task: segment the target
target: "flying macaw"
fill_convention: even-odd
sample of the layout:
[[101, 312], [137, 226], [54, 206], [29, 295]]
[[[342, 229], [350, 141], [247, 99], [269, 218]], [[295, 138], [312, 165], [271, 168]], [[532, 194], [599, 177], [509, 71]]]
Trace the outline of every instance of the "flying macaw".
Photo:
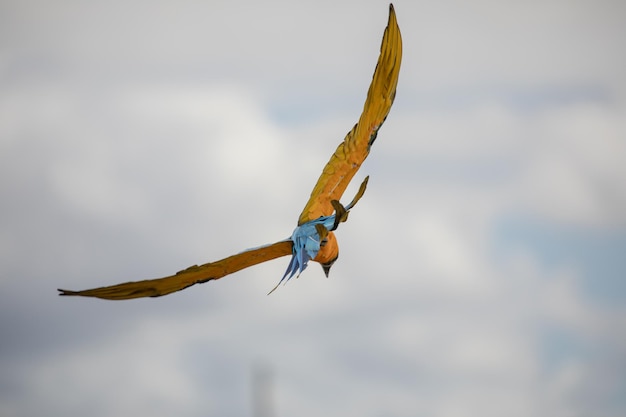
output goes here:
[[320, 263], [327, 277], [331, 267], [338, 257], [338, 245], [334, 232], [339, 224], [347, 220], [348, 214], [365, 192], [368, 176], [362, 183], [354, 199], [344, 207], [339, 200], [353, 177], [367, 156], [381, 126], [387, 117], [395, 97], [402, 55], [402, 41], [393, 6], [390, 3], [388, 24], [384, 32], [379, 57], [361, 116], [331, 157], [318, 180], [290, 238], [271, 244], [247, 250], [218, 261], [190, 267], [168, 277], [131, 282], [81, 291], [59, 290], [61, 295], [74, 295], [114, 300], [163, 296], [200, 283], [218, 279], [248, 267], [283, 256], [293, 255], [285, 273], [273, 291], [284, 281], [305, 270], [310, 260]]

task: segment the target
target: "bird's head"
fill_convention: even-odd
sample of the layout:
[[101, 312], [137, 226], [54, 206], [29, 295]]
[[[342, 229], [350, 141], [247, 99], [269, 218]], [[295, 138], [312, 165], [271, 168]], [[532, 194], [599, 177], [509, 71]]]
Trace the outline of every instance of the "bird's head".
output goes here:
[[325, 274], [328, 278], [329, 272], [331, 267], [337, 259], [339, 253], [337, 240], [333, 232], [328, 232], [328, 234], [324, 237], [320, 243], [320, 249], [316, 256], [313, 260], [321, 264]]

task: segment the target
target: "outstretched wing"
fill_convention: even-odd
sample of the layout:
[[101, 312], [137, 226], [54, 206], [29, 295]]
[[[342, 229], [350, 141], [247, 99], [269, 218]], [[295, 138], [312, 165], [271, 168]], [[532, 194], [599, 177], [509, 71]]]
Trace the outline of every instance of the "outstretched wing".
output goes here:
[[217, 279], [254, 265], [280, 257], [292, 254], [293, 241], [285, 240], [273, 244], [251, 249], [218, 261], [198, 266], [194, 265], [171, 276], [162, 278], [131, 282], [81, 291], [59, 290], [61, 295], [73, 295], [99, 298], [113, 300], [120, 300], [145, 297], [158, 297], [182, 290], [193, 285]]
[[380, 54], [360, 119], [338, 147], [326, 165], [299, 219], [298, 224], [303, 224], [318, 217], [331, 215], [334, 209], [330, 201], [340, 199], [349, 183], [369, 153], [370, 148], [376, 138], [378, 130], [386, 119], [395, 97], [402, 55], [402, 41], [393, 6], [390, 5], [388, 25], [385, 30], [381, 46]]

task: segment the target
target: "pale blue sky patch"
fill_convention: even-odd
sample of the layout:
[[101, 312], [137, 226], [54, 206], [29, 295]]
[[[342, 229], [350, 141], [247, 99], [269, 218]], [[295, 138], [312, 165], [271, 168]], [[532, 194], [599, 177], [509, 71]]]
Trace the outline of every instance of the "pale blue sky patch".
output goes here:
[[517, 250], [530, 252], [547, 269], [572, 268], [579, 272], [586, 294], [593, 297], [594, 302], [622, 305], [626, 302], [626, 281], [623, 276], [626, 269], [626, 232], [618, 230], [592, 230], [556, 224], [527, 216], [513, 216], [499, 221], [494, 230], [495, 238], [493, 245], [495, 252], [502, 256], [506, 256]]

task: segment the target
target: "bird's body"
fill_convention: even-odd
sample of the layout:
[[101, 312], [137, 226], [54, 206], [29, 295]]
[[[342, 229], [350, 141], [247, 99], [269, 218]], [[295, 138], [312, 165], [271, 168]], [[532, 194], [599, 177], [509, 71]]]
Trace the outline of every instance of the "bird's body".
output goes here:
[[282, 282], [303, 271], [310, 260], [320, 263], [327, 276], [331, 266], [338, 256], [338, 246], [336, 237], [333, 232], [343, 222], [347, 220], [348, 213], [364, 193], [367, 182], [366, 177], [355, 197], [345, 208], [339, 201], [348, 185], [366, 158], [381, 126], [385, 120], [394, 101], [402, 54], [402, 41], [393, 6], [390, 4], [388, 24], [383, 35], [380, 54], [362, 113], [358, 121], [331, 157], [318, 180], [290, 238], [276, 243], [251, 249], [218, 261], [188, 268], [168, 277], [125, 283], [81, 291], [59, 290], [61, 295], [76, 295], [109, 299], [127, 299], [143, 297], [157, 297], [181, 290], [195, 284], [217, 279], [253, 265], [291, 254], [292, 258], [283, 277], [275, 288]]

